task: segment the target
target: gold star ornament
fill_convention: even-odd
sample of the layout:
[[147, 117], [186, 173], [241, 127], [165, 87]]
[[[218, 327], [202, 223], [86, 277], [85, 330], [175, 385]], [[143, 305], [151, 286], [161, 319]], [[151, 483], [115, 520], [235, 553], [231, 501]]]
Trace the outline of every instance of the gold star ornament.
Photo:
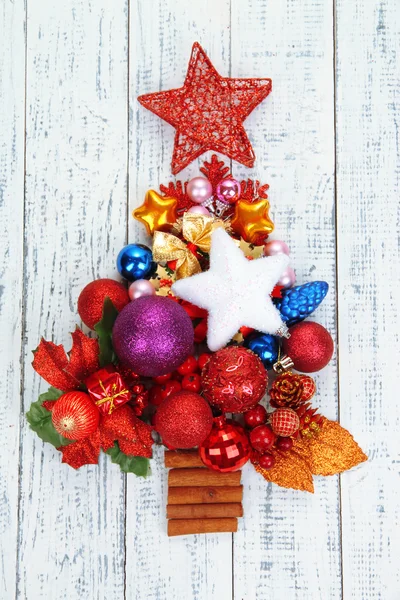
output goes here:
[[235, 206], [235, 212], [231, 222], [231, 228], [247, 242], [256, 245], [261, 245], [265, 243], [265, 240], [274, 229], [274, 225], [269, 216], [269, 209], [270, 205], [268, 199], [261, 199], [251, 203], [244, 200], [239, 200]]
[[155, 231], [168, 231], [175, 222], [177, 218], [176, 213], [177, 199], [170, 197], [166, 197], [160, 196], [155, 190], [149, 190], [146, 194], [144, 202], [142, 205], [133, 211], [133, 217], [140, 221], [144, 224], [149, 235], [153, 235]]

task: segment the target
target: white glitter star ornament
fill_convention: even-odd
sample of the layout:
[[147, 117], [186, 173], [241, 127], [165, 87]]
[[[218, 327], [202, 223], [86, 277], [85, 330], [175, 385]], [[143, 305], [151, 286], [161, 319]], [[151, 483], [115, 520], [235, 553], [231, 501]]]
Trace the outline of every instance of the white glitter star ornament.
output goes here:
[[218, 228], [213, 233], [210, 254], [210, 267], [208, 271], [177, 281], [172, 287], [173, 293], [182, 299], [208, 311], [208, 326], [207, 341], [210, 351], [217, 351], [226, 345], [241, 327], [245, 326], [267, 334], [287, 336], [287, 328], [271, 299], [270, 295], [277, 282], [289, 263], [289, 257], [284, 254], [261, 258], [249, 261], [224, 229]]

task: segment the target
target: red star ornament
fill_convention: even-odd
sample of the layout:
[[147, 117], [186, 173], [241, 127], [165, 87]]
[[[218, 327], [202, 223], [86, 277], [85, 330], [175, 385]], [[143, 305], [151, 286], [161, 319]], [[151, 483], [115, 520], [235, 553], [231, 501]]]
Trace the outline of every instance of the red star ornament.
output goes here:
[[211, 150], [221, 153], [249, 167], [253, 167], [255, 160], [254, 152], [242, 123], [254, 109], [259, 104], [268, 96], [272, 88], [272, 79], [251, 78], [247, 79], [225, 78], [220, 76], [197, 41], [193, 46], [185, 81], [182, 88], [143, 95], [137, 99], [143, 106], [173, 126], [176, 130], [172, 163], [172, 173], [176, 174], [204, 152]]

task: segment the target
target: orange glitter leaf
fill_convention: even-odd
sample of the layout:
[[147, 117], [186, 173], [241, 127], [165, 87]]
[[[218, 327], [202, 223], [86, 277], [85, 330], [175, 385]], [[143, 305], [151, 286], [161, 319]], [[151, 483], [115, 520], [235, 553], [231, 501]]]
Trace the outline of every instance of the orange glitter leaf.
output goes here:
[[268, 470], [262, 469], [259, 465], [252, 461], [256, 471], [260, 473], [266, 480], [274, 483], [282, 487], [306, 491], [313, 493], [314, 491], [312, 473], [307, 460], [300, 454], [296, 450], [294, 446], [292, 450], [283, 452], [278, 451], [274, 452], [276, 462], [273, 468]]

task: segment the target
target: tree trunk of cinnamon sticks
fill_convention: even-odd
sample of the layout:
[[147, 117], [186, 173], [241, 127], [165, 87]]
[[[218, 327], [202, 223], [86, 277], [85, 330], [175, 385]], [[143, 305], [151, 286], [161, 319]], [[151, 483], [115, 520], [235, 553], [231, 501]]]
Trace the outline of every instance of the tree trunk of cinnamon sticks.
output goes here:
[[168, 503], [167, 507], [168, 529], [168, 535], [173, 536], [203, 533], [236, 532], [238, 524], [237, 518], [243, 516], [242, 497], [244, 488], [240, 485], [241, 471], [230, 473], [221, 473], [207, 469], [201, 461], [196, 451], [165, 451], [165, 466], [170, 469], [168, 480]]

